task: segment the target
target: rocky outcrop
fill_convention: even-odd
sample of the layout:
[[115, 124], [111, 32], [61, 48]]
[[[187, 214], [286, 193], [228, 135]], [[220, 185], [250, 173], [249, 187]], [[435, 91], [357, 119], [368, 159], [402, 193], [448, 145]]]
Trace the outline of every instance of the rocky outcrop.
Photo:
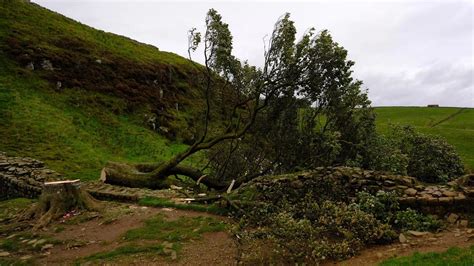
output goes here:
[[18, 197], [35, 198], [40, 195], [42, 186], [45, 181], [60, 180], [61, 176], [57, 173], [44, 167], [44, 163], [40, 161], [31, 158], [11, 157], [7, 157], [5, 153], [0, 153], [0, 200]]

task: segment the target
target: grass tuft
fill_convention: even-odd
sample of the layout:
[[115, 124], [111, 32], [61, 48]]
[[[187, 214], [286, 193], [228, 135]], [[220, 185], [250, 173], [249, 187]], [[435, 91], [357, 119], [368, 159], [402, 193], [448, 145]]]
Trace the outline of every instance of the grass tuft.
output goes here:
[[469, 248], [461, 249], [462, 248], [455, 247], [448, 249], [446, 252], [438, 253], [431, 252], [427, 253], [420, 253], [416, 252], [411, 256], [397, 258], [393, 258], [385, 261], [380, 264], [380, 266], [391, 266], [412, 265], [435, 266], [442, 266], [446, 265], [453, 266], [470, 266], [474, 265], [474, 245]]
[[202, 217], [202, 216], [190, 218], [186, 217], [181, 217], [176, 220], [167, 221], [161, 214], [146, 221], [144, 227], [130, 230], [125, 234], [124, 239], [128, 241], [143, 239], [156, 239], [165, 241], [176, 242], [186, 241], [188, 240], [201, 238], [200, 237], [202, 233], [223, 231], [226, 227], [225, 223], [210, 217]]
[[164, 247], [161, 245], [153, 245], [141, 246], [131, 245], [127, 245], [118, 248], [114, 250], [106, 252], [100, 252], [84, 258], [80, 260], [82, 262], [98, 260], [106, 261], [107, 260], [111, 260], [117, 257], [121, 256], [137, 254], [142, 253], [148, 253], [152, 252], [158, 255], [164, 255]]
[[206, 212], [215, 214], [220, 215], [224, 215], [228, 213], [228, 210], [220, 207], [213, 204], [208, 205], [200, 204], [178, 204], [171, 201], [167, 199], [151, 197], [145, 197], [138, 202], [139, 205], [154, 207], [166, 207], [179, 209], [184, 210], [190, 210], [202, 212]]
[[139, 254], [145, 256], [153, 256], [157, 255], [164, 256], [170, 255], [175, 257], [182, 247], [182, 243], [187, 241], [200, 239], [202, 234], [208, 232], [216, 232], [226, 230], [226, 224], [211, 217], [181, 217], [175, 220], [167, 220], [164, 216], [160, 214], [145, 221], [145, 223], [143, 227], [130, 230], [125, 233], [122, 239], [126, 244], [111, 251], [97, 253], [78, 260], [77, 264], [89, 261], [110, 261], [128, 255]]

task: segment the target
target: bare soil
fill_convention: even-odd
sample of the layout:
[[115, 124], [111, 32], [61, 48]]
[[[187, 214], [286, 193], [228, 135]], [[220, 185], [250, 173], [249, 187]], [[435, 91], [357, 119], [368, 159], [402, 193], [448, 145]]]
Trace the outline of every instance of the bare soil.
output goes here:
[[[187, 217], [208, 216], [225, 220], [225, 218], [210, 214], [186, 210], [187, 211], [168, 208], [153, 208], [122, 204], [121, 208], [128, 207], [127, 214], [119, 213], [117, 217], [108, 222], [104, 222], [104, 219], [95, 219], [75, 225], [64, 225], [65, 229], [57, 234], [53, 232], [54, 225], [47, 234], [56, 239], [64, 241], [65, 244], [55, 246], [50, 250], [38, 261], [41, 265], [45, 264], [52, 265], [68, 265], [73, 264], [75, 260], [100, 252], [111, 251], [122, 245], [122, 237], [125, 232], [131, 229], [141, 227], [145, 220], [157, 214], [161, 213], [169, 220], [174, 220], [180, 217]], [[213, 232], [203, 234], [201, 239], [184, 242], [183, 247], [176, 260], [161, 256], [150, 256], [150, 254], [140, 255], [135, 255], [116, 260], [111, 264], [118, 265], [215, 265], [233, 265], [237, 260], [237, 246], [234, 240], [228, 232]]]

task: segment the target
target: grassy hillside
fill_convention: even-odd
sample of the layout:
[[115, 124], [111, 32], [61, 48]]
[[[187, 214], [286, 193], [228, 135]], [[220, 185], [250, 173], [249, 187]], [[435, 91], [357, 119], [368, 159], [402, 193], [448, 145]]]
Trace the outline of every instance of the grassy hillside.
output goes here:
[[454, 145], [460, 154], [466, 166], [472, 170], [474, 169], [474, 108], [468, 108], [442, 107], [438, 108], [418, 107], [379, 107], [375, 108], [377, 115], [377, 127], [380, 132], [384, 132], [388, 130], [389, 124], [411, 125], [421, 132], [428, 134], [443, 136], [450, 144]]
[[[94, 29], [33, 4], [20, 1], [0, 1], [0, 150], [10, 155], [31, 156], [45, 161], [49, 167], [62, 173], [71, 178], [96, 179], [107, 160], [134, 162], [154, 161], [167, 158], [186, 147], [178, 142], [171, 142], [146, 126], [145, 115], [158, 114], [157, 124], [169, 129], [171, 135], [177, 126], [182, 126], [187, 113], [198, 107], [194, 98], [193, 105], [189, 104], [197, 94], [193, 78], [196, 74], [196, 67], [186, 59], [171, 53], [163, 52], [152, 46], [139, 43], [127, 38]], [[43, 67], [47, 59], [52, 64], [53, 70]], [[176, 112], [175, 103], [180, 105], [180, 112]]]

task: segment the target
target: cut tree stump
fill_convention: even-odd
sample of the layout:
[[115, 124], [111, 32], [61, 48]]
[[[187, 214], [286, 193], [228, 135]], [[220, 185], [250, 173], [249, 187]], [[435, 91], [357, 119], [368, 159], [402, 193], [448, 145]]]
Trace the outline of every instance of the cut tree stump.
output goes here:
[[37, 220], [34, 226], [34, 229], [42, 228], [47, 225], [52, 221], [61, 217], [66, 213], [72, 210], [83, 210], [96, 211], [101, 209], [101, 205], [100, 202], [93, 198], [88, 192], [81, 188], [80, 180], [68, 180], [66, 181], [62, 181], [48, 182], [44, 183], [42, 193], [39, 198], [39, 201], [21, 217], [21, 220], [28, 220], [35, 219]]

